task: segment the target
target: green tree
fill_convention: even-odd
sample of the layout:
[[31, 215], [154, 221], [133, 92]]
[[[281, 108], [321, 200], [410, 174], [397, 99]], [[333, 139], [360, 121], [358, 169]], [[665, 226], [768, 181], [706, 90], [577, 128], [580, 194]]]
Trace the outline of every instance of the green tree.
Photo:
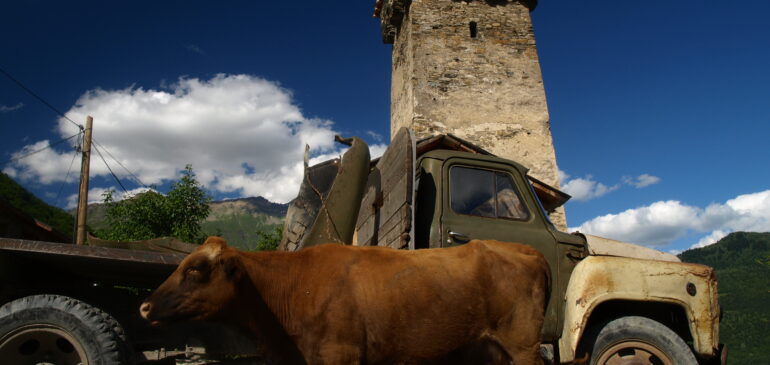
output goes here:
[[211, 199], [196, 179], [191, 165], [187, 165], [182, 172], [182, 177], [172, 184], [168, 194], [164, 195], [152, 190], [137, 195], [131, 198], [115, 202], [113, 196], [114, 191], [108, 191], [104, 196], [104, 202], [107, 206], [106, 220], [107, 228], [96, 233], [104, 239], [127, 241], [142, 240], [166, 236], [172, 236], [186, 242], [199, 243], [205, 238], [201, 231], [201, 222], [208, 216], [210, 209], [208, 205]]
[[259, 238], [256, 245], [256, 249], [261, 251], [266, 250], [276, 250], [278, 247], [282, 238], [282, 231], [283, 227], [279, 225], [275, 227], [271, 230], [259, 230], [256, 232]]

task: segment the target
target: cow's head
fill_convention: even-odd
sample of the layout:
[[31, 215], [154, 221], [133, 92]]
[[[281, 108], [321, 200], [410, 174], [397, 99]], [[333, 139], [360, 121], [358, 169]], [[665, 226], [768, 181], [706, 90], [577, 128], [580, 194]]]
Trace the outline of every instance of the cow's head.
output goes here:
[[171, 276], [163, 283], [153, 293], [140, 307], [141, 316], [155, 325], [186, 320], [205, 320], [218, 318], [228, 309], [236, 295], [236, 291], [243, 275], [243, 267], [236, 250], [228, 246], [222, 238], [216, 237], [209, 237], [206, 242], [185, 258]]

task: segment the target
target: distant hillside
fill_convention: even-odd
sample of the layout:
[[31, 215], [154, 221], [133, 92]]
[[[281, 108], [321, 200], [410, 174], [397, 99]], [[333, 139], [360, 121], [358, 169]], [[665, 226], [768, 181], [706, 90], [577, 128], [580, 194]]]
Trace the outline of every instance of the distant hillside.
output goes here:
[[71, 237], [73, 232], [74, 218], [64, 210], [50, 205], [35, 196], [20, 185], [4, 173], [0, 172], [0, 198], [29, 216], [47, 224], [63, 234], [67, 237]]
[[[273, 231], [275, 227], [282, 226], [284, 217], [288, 208], [287, 204], [273, 203], [262, 197], [245, 198], [210, 202], [211, 211], [208, 218], [202, 224], [203, 231], [209, 235], [218, 235], [227, 239], [228, 243], [237, 247], [248, 250], [253, 249], [258, 240], [257, 231]], [[88, 208], [88, 225], [96, 230], [101, 228], [105, 225], [106, 207], [102, 204], [91, 204]]]
[[262, 197], [252, 197], [239, 199], [219, 201], [210, 203], [211, 213], [201, 226], [207, 234], [223, 236], [230, 244], [243, 249], [252, 250], [258, 241], [257, 231], [272, 231], [277, 227], [282, 226], [284, 217], [288, 208], [287, 204], [273, 203]]
[[729, 350], [728, 360], [730, 364], [770, 364], [770, 299], [770, 233], [757, 233], [737, 232], [729, 235], [713, 245], [702, 248], [685, 251], [679, 255], [682, 261], [704, 264], [714, 267], [717, 271], [719, 300], [724, 312], [724, 316], [720, 326], [722, 343], [727, 343]]

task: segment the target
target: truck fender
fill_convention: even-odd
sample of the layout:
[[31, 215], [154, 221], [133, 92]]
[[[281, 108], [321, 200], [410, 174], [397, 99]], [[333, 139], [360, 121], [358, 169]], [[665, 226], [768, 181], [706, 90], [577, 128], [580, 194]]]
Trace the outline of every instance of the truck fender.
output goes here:
[[718, 334], [719, 311], [714, 270], [709, 267], [695, 264], [606, 256], [589, 256], [576, 265], [569, 282], [565, 295], [564, 324], [559, 342], [560, 361], [571, 361], [575, 359], [576, 351], [594, 309], [604, 302], [615, 300], [663, 303], [671, 304], [681, 307], [687, 316], [695, 353], [707, 357], [714, 356], [718, 349]]

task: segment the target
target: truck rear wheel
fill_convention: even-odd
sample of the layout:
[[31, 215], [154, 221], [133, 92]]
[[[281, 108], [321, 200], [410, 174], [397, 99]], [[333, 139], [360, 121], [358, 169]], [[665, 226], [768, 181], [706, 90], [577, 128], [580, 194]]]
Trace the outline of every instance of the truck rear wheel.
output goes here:
[[591, 354], [591, 365], [641, 364], [660, 365], [697, 365], [697, 361], [690, 347], [674, 332], [663, 324], [645, 317], [633, 316], [628, 316], [609, 321], [604, 326], [600, 327], [588, 349]]
[[35, 295], [18, 299], [0, 307], [0, 357], [4, 363], [23, 364], [34, 364], [45, 363], [73, 365], [81, 364], [98, 365], [124, 364], [128, 358], [127, 347], [120, 335], [122, 331], [117, 321], [99, 309], [72, 298], [56, 295]]

